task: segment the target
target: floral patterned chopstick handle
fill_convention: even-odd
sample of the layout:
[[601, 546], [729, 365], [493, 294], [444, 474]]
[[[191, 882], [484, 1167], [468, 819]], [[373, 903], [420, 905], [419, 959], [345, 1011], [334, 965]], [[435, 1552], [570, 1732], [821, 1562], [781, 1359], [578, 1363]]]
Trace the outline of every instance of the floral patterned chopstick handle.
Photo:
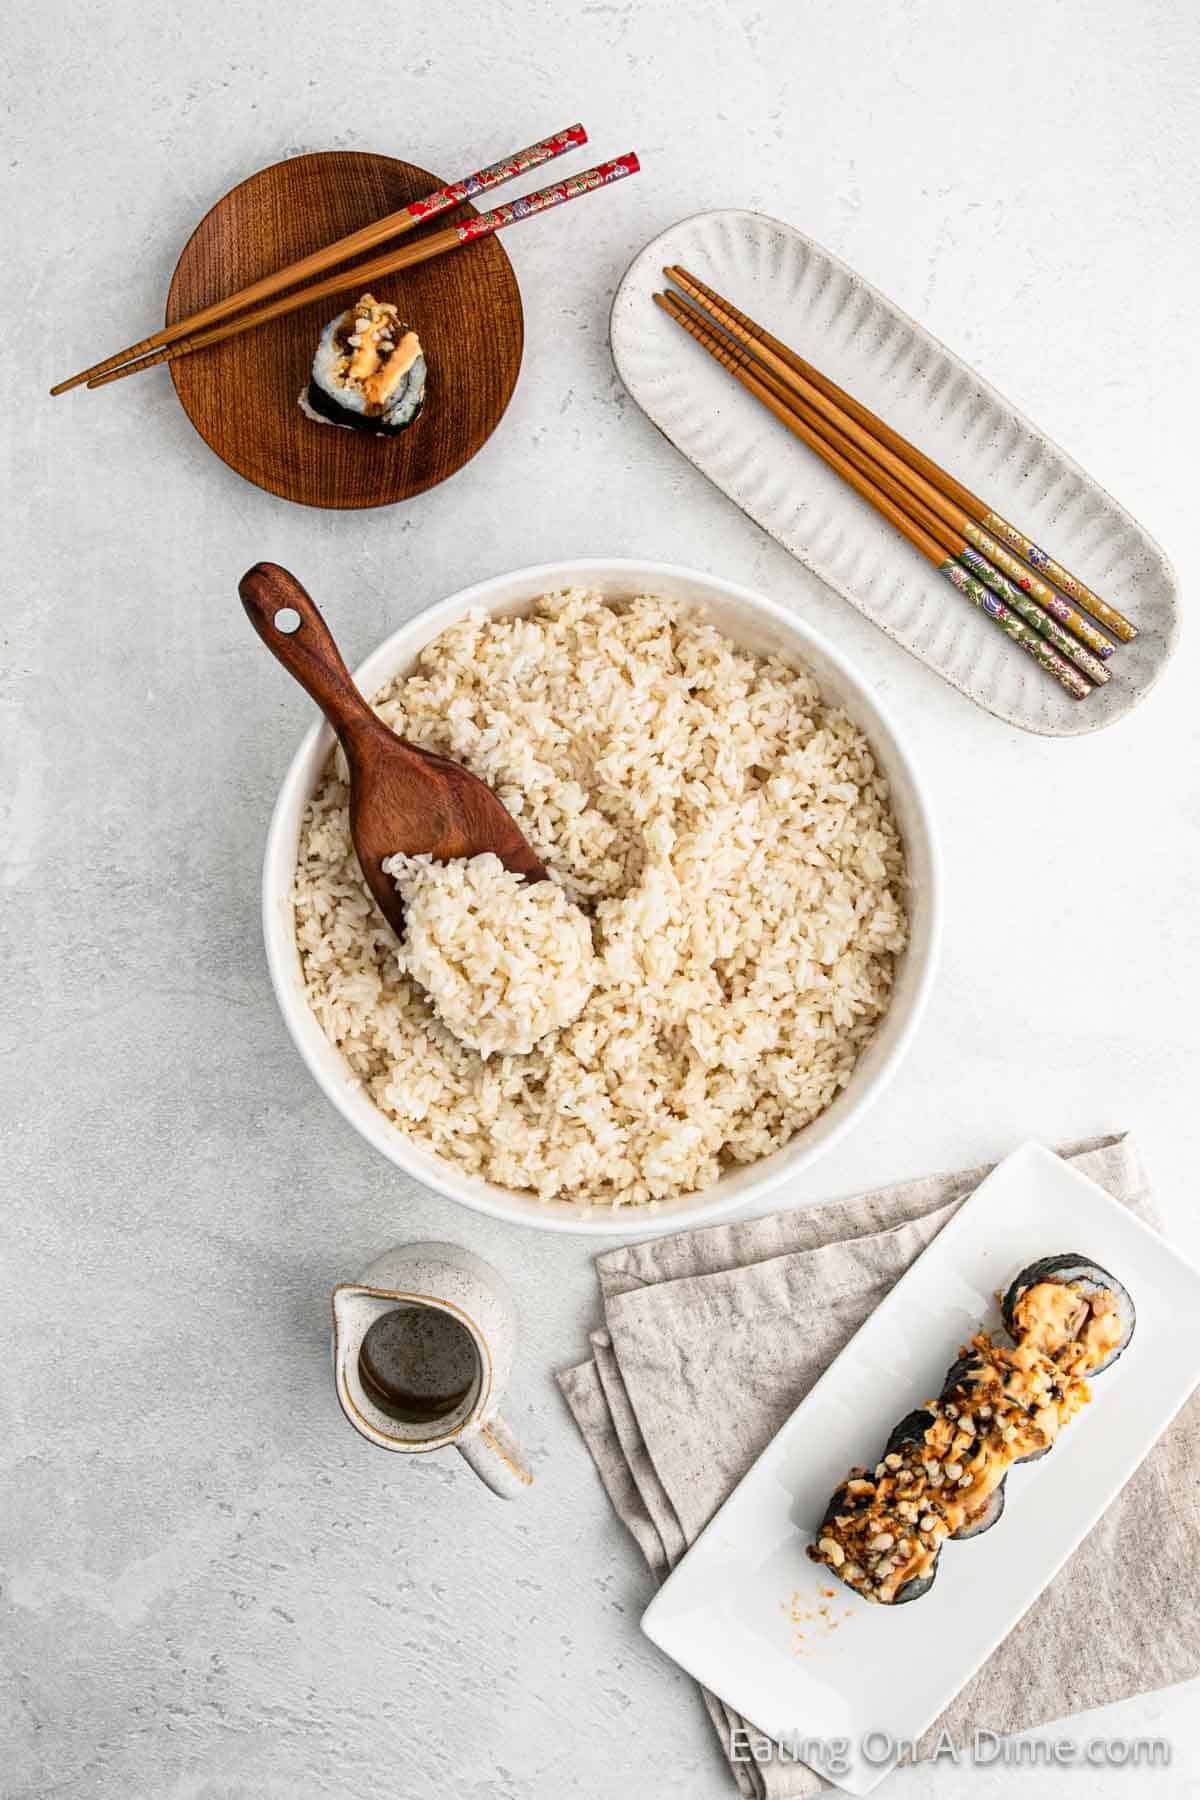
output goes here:
[[630, 152], [548, 187], [461, 222], [456, 228], [459, 242], [464, 244], [607, 185], [623, 177], [638, 172], [640, 166], [636, 153]]
[[968, 519], [962, 528], [968, 542], [1025, 594], [1035, 601], [1102, 660], [1110, 659], [1116, 646], [1073, 606], [1016, 556], [975, 522]]
[[981, 521], [985, 528], [1008, 544], [1033, 568], [1126, 643], [1137, 636], [1137, 628], [1117, 610], [1095, 593], [1046, 552], [1024, 536], [1017, 528], [995, 512], [988, 512]]
[[516, 178], [587, 142], [587, 133], [582, 124], [576, 123], [554, 135], [412, 203], [406, 210], [413, 221], [423, 221], [435, 217], [466, 200], [471, 199], [495, 186]]
[[1074, 698], [1083, 699], [1092, 691], [1090, 684], [1035, 630], [1025, 623], [959, 562], [951, 558], [940, 566], [939, 572], [973, 604], [996, 622], [1013, 641], [1035, 658]]
[[968, 543], [964, 543], [958, 560], [1015, 613], [1036, 630], [1064, 657], [1073, 663], [1097, 686], [1108, 683], [1111, 671], [1057, 622], [1055, 618]]

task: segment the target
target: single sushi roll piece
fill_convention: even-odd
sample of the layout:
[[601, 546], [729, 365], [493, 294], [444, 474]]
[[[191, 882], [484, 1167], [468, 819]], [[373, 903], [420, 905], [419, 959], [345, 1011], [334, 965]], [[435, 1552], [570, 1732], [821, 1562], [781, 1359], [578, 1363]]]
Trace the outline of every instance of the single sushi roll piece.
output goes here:
[[[885, 1446], [885, 1456], [912, 1445], [921, 1455], [935, 1428], [935, 1414], [927, 1409], [916, 1409], [908, 1414], [892, 1431]], [[967, 1517], [963, 1523], [949, 1534], [956, 1541], [982, 1534], [998, 1521], [1004, 1510], [1004, 1488], [1006, 1477], [983, 1500], [978, 1509]], [[947, 1376], [947, 1393], [951, 1379], [959, 1368], [973, 1363], [983, 1367], [981, 1358], [960, 1357]], [[921, 1597], [916, 1592], [902, 1595], [906, 1599]], [[896, 1597], [897, 1602], [901, 1599], [902, 1590]]]
[[312, 420], [389, 437], [399, 435], [411, 426], [422, 411], [428, 370], [417, 333], [402, 321], [397, 307], [364, 294], [357, 305], [340, 314], [324, 328], [314, 356], [309, 381], [299, 398], [300, 409]]
[[912, 1410], [894, 1427], [885, 1444], [884, 1457], [910, 1446], [919, 1446], [923, 1444], [930, 1429], [934, 1426], [935, 1420], [933, 1412], [925, 1408]]
[[[941, 1398], [970, 1406], [981, 1405], [988, 1397], [985, 1390], [994, 1386], [997, 1378], [993, 1362], [974, 1348], [958, 1357], [947, 1372]], [[1019, 1464], [1035, 1461], [1048, 1454], [1053, 1446], [1053, 1439], [1040, 1440], [1043, 1434], [1035, 1432], [1036, 1444], [1024, 1454], [1013, 1456], [1013, 1462]], [[1000, 1371], [1000, 1382], [1013, 1380], [1011, 1372]], [[955, 1538], [973, 1535], [969, 1530], [954, 1533]], [[1022, 1442], [1029, 1435], [1021, 1420]], [[999, 1516], [998, 1511], [992, 1519], [993, 1524]], [[1000, 1512], [1004, 1508], [1001, 1499]]]
[[1099, 1374], [1116, 1361], [1131, 1341], [1137, 1321], [1134, 1303], [1126, 1288], [1103, 1267], [1076, 1253], [1065, 1253], [1036, 1260], [1014, 1278], [1002, 1300], [1004, 1322], [1014, 1341], [1031, 1343], [1065, 1368], [1087, 1377]]
[[1006, 1475], [976, 1512], [970, 1516], [962, 1526], [952, 1533], [953, 1541], [962, 1541], [981, 1535], [997, 1523], [1005, 1509]]
[[956, 1393], [962, 1396], [972, 1395], [986, 1378], [987, 1365], [984, 1358], [974, 1351], [968, 1351], [959, 1355], [947, 1371], [942, 1390], [942, 1398], [950, 1398]]
[[890, 1605], [902, 1605], [924, 1597], [932, 1588], [937, 1577], [940, 1558], [940, 1550], [925, 1573], [908, 1578], [896, 1591]]

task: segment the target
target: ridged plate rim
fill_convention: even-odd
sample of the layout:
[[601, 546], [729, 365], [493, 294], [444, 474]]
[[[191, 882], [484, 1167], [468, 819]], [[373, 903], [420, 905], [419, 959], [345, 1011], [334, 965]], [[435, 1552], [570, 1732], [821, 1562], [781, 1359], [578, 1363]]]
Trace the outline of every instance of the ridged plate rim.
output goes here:
[[[1169, 559], [1148, 530], [1056, 443], [981, 374], [842, 259], [789, 222], [750, 208], [703, 210], [680, 219], [653, 238], [631, 260], [614, 294], [609, 323], [610, 346], [617, 372], [628, 393], [668, 442], [769, 536], [905, 650], [982, 709], [1010, 724], [1043, 736], [1082, 736], [1126, 717], [1154, 688], [1176, 647], [1180, 630], [1179, 583]], [[649, 305], [649, 292], [667, 285], [661, 266], [689, 258], [678, 244], [715, 221], [728, 221], [747, 230], [784, 234], [821, 262], [910, 334], [924, 350], [944, 361], [1002, 421], [1014, 426], [1098, 502], [1111, 525], [1139, 538], [1144, 559], [1155, 569], [1162, 592], [1154, 619], [1143, 609], [1135, 645], [1119, 647], [1112, 660], [1113, 679], [1082, 702], [1072, 700], [1032, 663], [1019, 689], [1034, 696], [1027, 706], [1006, 701], [982, 679], [966, 680], [925, 652], [914, 638], [833, 569], [802, 535], [739, 499], [688, 442], [675, 421], [666, 419], [636, 367], [653, 330], [675, 334], [667, 354], [680, 370], [702, 367], [703, 352]], [[1022, 652], [948, 590], [941, 606], [962, 608], [965, 630], [979, 629], [999, 641], [989, 647], [985, 635], [981, 661], [993, 661], [997, 650], [1023, 664]], [[807, 453], [762, 412], [762, 430], [778, 432], [778, 466], [802, 469]], [[942, 581], [929, 565], [921, 565], [931, 593], [941, 596]], [[809, 342], [796, 344], [820, 364], [820, 351]], [[847, 501], [872, 520], [861, 501], [847, 493]], [[730, 291], [728, 298], [754, 312], [743, 296]], [[953, 472], [970, 481], [970, 470], [951, 466]], [[732, 393], [742, 398], [731, 379], [722, 374]], [[916, 555], [898, 542], [898, 556]], [[692, 268], [701, 279], [710, 278], [705, 268]], [[937, 456], [939, 445], [921, 445]]]

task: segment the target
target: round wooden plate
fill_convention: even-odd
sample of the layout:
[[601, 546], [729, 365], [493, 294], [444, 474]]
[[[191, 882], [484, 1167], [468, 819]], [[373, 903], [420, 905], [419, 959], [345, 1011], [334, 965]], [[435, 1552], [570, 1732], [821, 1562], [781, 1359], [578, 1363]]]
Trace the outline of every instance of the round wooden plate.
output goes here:
[[[394, 440], [312, 422], [297, 405], [323, 325], [358, 297], [357, 291], [319, 302], [169, 365], [177, 394], [195, 429], [223, 461], [251, 482], [282, 498], [313, 506], [348, 509], [390, 504], [417, 495], [455, 473], [477, 452], [500, 421], [515, 386], [523, 349], [523, 314], [517, 282], [505, 251], [494, 236], [371, 285], [376, 298], [395, 302], [419, 334], [430, 366], [424, 412], [408, 431]], [[443, 185], [441, 178], [402, 160], [357, 151], [302, 155], [263, 170], [226, 194], [202, 220], [182, 253], [168, 293], [168, 324]], [[476, 210], [466, 205], [438, 221], [439, 227]], [[422, 227], [396, 244], [416, 242]]]

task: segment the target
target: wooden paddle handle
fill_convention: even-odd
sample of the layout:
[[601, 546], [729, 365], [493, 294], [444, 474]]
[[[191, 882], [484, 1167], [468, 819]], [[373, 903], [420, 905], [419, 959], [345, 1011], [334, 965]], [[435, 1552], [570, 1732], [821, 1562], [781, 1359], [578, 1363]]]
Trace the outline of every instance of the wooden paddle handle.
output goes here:
[[[239, 595], [254, 629], [279, 662], [302, 685], [343, 739], [377, 723], [376, 716], [355, 686], [322, 615], [306, 590], [291, 573], [274, 563], [256, 563], [239, 581]], [[298, 615], [299, 625], [293, 625], [287, 613]]]

